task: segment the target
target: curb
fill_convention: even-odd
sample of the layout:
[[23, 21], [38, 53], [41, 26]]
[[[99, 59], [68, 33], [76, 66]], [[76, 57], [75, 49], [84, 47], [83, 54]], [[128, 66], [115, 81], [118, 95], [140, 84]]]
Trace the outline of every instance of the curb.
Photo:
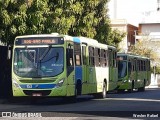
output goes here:
[[159, 88], [158, 85], [149, 85], [151, 86], [147, 86], [146, 88]]

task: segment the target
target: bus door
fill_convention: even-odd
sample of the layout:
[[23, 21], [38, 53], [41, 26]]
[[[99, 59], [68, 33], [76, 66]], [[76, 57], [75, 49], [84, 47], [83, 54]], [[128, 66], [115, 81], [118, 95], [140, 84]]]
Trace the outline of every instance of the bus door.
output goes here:
[[75, 81], [76, 87], [75, 85], [76, 89], [77, 95], [81, 95], [82, 93], [82, 85], [83, 87], [82, 81], [83, 77], [82, 79], [82, 59], [81, 55], [82, 57], [81, 52], [80, 40], [78, 38], [74, 38], [74, 40], [77, 42], [74, 42], [74, 51], [75, 65]]
[[131, 61], [131, 67], [132, 65], [131, 74], [131, 79], [129, 80], [136, 80], [137, 73], [136, 70], [136, 59], [133, 58]]
[[147, 72], [147, 78], [146, 85], [149, 85], [151, 82], [151, 77], [150, 64], [150, 60], [147, 60], [147, 68], [146, 66]]
[[116, 60], [116, 51], [114, 51], [111, 49], [109, 49], [109, 90], [111, 90], [115, 89], [116, 85], [117, 87], [118, 74], [118, 70], [116, 66], [117, 66], [116, 63], [117, 65]]
[[135, 86], [139, 85], [137, 84], [139, 79], [140, 79], [139, 77], [140, 71], [140, 62], [137, 58], [136, 61], [136, 74], [135, 72], [136, 77], [134, 78], [136, 78], [134, 82], [134, 86]]
[[137, 81], [138, 72], [137, 71], [138, 69], [137, 64], [137, 60], [138, 59], [134, 58], [134, 79], [132, 80]]
[[74, 62], [74, 57], [73, 46], [73, 42], [67, 42], [66, 53], [66, 66], [67, 72], [66, 70], [67, 74], [67, 81], [66, 86], [67, 84], [66, 88], [67, 86], [66, 91], [67, 89], [66, 93], [67, 91], [67, 96], [70, 96], [75, 95], [75, 72], [74, 68], [75, 70], [74, 65], [75, 67]]
[[82, 61], [82, 94], [87, 94], [89, 91], [88, 87], [89, 83], [88, 70], [87, 62], [88, 64], [87, 59], [88, 61], [87, 56], [87, 44], [85, 44], [83, 43], [81, 47], [82, 51], [81, 53]]
[[133, 76], [132, 67], [132, 62], [130, 58], [128, 61], [128, 78], [129, 80], [133, 80]]
[[88, 61], [87, 66], [87, 71], [88, 77], [87, 75], [88, 88], [88, 92], [91, 93], [96, 92], [97, 89], [96, 86], [97, 81], [96, 80], [97, 76], [96, 78], [95, 64], [94, 55], [95, 50], [94, 52], [94, 47], [90, 46], [89, 45], [87, 50], [89, 51], [87, 52], [88, 56], [87, 54], [88, 58], [87, 63]]

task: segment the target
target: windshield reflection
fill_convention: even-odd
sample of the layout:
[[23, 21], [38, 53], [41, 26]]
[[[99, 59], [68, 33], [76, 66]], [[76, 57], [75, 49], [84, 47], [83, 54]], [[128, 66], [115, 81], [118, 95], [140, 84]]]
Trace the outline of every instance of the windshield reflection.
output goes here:
[[127, 62], [125, 61], [118, 61], [118, 78], [122, 78], [126, 76], [127, 74]]
[[54, 47], [50, 47], [46, 48], [17, 48], [15, 49], [14, 60], [14, 69], [13, 67], [15, 74], [16, 74], [21, 77], [48, 77], [55, 76], [63, 72], [64, 66], [64, 51], [62, 47], [58, 47], [52, 48]]

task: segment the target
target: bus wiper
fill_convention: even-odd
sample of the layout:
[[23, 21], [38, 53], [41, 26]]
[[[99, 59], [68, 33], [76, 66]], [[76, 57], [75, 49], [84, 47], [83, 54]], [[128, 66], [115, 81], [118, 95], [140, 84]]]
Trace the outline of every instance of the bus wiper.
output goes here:
[[47, 62], [56, 57], [56, 61], [54, 62], [57, 62], [59, 58], [59, 53], [57, 51], [56, 56], [54, 56], [47, 60], [42, 62], [40, 59], [40, 63], [44, 63]]
[[51, 48], [51, 46], [48, 47], [48, 48], [44, 53], [39, 59], [41, 62], [43, 60], [50, 50]]

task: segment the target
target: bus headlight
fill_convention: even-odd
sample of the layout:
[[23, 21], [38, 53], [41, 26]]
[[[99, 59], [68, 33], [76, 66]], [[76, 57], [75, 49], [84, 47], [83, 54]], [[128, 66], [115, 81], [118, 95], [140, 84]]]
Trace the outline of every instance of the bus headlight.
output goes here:
[[20, 85], [14, 80], [13, 79], [13, 84], [16, 88], [20, 88]]
[[56, 85], [56, 88], [61, 87], [64, 82], [65, 78], [61, 79]]

